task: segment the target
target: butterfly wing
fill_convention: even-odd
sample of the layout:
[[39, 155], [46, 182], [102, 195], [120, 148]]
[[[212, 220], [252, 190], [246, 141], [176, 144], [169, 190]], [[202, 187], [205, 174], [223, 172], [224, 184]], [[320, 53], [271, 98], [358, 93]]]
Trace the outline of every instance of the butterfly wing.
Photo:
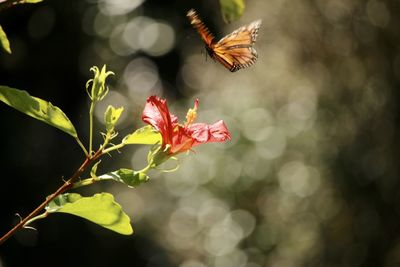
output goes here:
[[248, 25], [242, 27], [236, 30], [230, 34], [226, 36], [216, 43], [211, 44], [212, 52], [213, 52], [212, 57], [218, 61], [232, 72], [248, 67], [255, 63], [258, 57], [257, 53], [253, 46], [256, 40], [258, 33], [258, 31], [261, 25], [261, 20], [257, 20]]
[[221, 63], [224, 66], [232, 72], [234, 72], [240, 69], [251, 66], [256, 60], [258, 56], [256, 51], [253, 47], [257, 37], [259, 29], [261, 25], [261, 20], [255, 21], [248, 25], [241, 27], [223, 38], [219, 41], [215, 42], [215, 38], [204, 24], [194, 9], [188, 10], [187, 16], [190, 22], [197, 31], [206, 45], [206, 49], [210, 56]]
[[209, 30], [204, 24], [194, 9], [192, 9], [187, 12], [187, 16], [191, 24], [197, 31], [208, 48], [212, 47], [211, 46], [215, 41], [214, 42], [214, 37], [210, 32]]

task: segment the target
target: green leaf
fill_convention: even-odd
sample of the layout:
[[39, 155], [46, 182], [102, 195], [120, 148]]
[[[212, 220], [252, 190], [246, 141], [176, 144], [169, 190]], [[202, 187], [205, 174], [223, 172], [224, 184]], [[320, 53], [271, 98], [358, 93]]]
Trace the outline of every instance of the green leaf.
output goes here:
[[59, 107], [54, 106], [49, 102], [43, 100], [29, 95], [26, 91], [16, 89], [5, 86], [0, 86], [0, 100], [6, 104], [26, 114], [27, 115], [44, 122], [61, 130], [67, 133], [77, 139], [77, 133], [74, 126], [68, 118]]
[[130, 219], [123, 211], [120, 205], [114, 201], [113, 195], [106, 193], [100, 193], [90, 197], [83, 197], [76, 193], [67, 193], [59, 196], [51, 202], [49, 204], [45, 209], [50, 213], [58, 212], [72, 214], [86, 219], [103, 227], [124, 235], [129, 235], [133, 233], [133, 230], [130, 223]]
[[114, 130], [114, 128], [122, 113], [124, 109], [123, 107], [117, 108], [117, 109], [110, 105], [109, 105], [106, 110], [104, 115], [104, 119], [106, 126], [107, 133], [108, 132], [113, 132]]
[[245, 4], [244, 0], [220, 0], [221, 10], [224, 21], [228, 23], [238, 19], [242, 16], [243, 13], [245, 8]]
[[140, 185], [142, 183], [146, 182], [150, 179], [149, 178], [145, 173], [134, 171], [130, 169], [126, 169], [123, 168], [119, 169], [119, 170], [102, 175], [97, 177], [98, 179], [103, 180], [113, 180], [127, 184], [130, 187], [136, 187]]
[[6, 35], [6, 34], [2, 28], [0, 24], [0, 40], [1, 46], [2, 46], [4, 50], [10, 54], [11, 54], [11, 50], [9, 41]]
[[154, 128], [150, 126], [144, 126], [133, 133], [129, 135], [128, 135], [123, 139], [123, 143], [126, 144], [144, 144], [153, 145], [162, 142], [162, 138], [160, 133], [154, 130]]
[[47, 205], [45, 209], [50, 213], [52, 213], [56, 212], [64, 206], [65, 204], [72, 203], [82, 198], [82, 196], [78, 194], [74, 193], [68, 193], [60, 195], [53, 200]]
[[31, 4], [35, 3], [38, 3], [44, 1], [42, 0], [25, 0], [20, 3], [33, 3]]
[[98, 166], [101, 162], [101, 160], [100, 160], [94, 164], [90, 172], [91, 177], [97, 177], [96, 175]]

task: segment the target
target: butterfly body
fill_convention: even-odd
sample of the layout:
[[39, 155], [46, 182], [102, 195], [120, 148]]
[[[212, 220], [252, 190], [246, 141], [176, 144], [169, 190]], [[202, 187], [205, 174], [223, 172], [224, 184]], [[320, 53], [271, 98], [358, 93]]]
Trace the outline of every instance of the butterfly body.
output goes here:
[[248, 25], [242, 27], [229, 34], [217, 42], [216, 43], [215, 38], [201, 20], [194, 9], [192, 9], [186, 14], [193, 26], [199, 33], [205, 44], [207, 53], [215, 60], [216, 60], [232, 72], [234, 72], [240, 69], [248, 67], [255, 63], [258, 57], [256, 50], [253, 47], [257, 37], [258, 31], [261, 25], [261, 20], [254, 21]]

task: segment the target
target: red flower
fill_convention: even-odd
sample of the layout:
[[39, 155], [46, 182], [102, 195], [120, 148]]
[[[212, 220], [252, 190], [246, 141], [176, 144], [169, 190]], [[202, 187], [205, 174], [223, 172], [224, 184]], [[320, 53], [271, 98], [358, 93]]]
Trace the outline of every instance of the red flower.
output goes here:
[[174, 154], [186, 151], [198, 145], [210, 142], [222, 142], [231, 138], [227, 128], [223, 121], [221, 120], [211, 125], [204, 123], [193, 123], [196, 117], [198, 105], [198, 100], [195, 101], [193, 109], [189, 109], [186, 117], [186, 121], [184, 125], [179, 124], [176, 116], [170, 113], [165, 99], [161, 99], [155, 96], [150, 96], [147, 100], [146, 105], [142, 114], [142, 120], [152, 126], [160, 132], [163, 141], [162, 146], [164, 148], [168, 147], [169, 149], [168, 154]]

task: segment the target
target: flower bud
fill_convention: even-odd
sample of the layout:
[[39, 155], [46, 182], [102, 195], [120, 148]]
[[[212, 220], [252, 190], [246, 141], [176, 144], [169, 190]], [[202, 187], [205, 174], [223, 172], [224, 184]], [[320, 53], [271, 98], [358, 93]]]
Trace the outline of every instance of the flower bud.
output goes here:
[[[106, 71], [106, 65], [104, 65], [100, 71], [98, 67], [94, 66], [90, 70], [94, 72], [94, 78], [89, 80], [86, 84], [86, 88], [89, 96], [92, 101], [95, 102], [102, 100], [107, 94], [109, 89], [108, 88], [105, 84], [106, 79], [109, 75], [113, 75], [114, 73], [110, 71]], [[91, 89], [89, 93], [89, 87], [91, 83]]]

